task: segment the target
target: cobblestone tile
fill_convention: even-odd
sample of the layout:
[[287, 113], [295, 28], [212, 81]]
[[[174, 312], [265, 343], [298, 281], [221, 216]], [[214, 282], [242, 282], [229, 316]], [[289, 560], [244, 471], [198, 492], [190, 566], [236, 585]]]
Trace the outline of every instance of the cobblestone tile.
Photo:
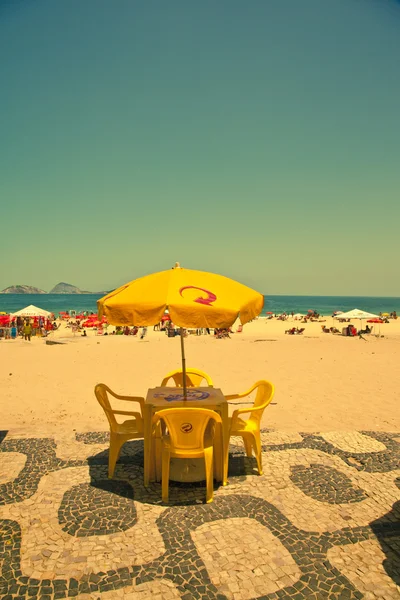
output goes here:
[[263, 444], [268, 445], [276, 445], [292, 443], [302, 443], [303, 437], [299, 433], [295, 432], [282, 432], [276, 431], [270, 430], [272, 431], [263, 431], [261, 434], [261, 440]]
[[[369, 539], [355, 544], [344, 546], [337, 546], [328, 550], [328, 559], [341, 573], [347, 577], [360, 592], [372, 598], [382, 598], [388, 600], [400, 598], [400, 555], [387, 546], [383, 552], [381, 543], [374, 539]], [[398, 584], [387, 574], [388, 569], [397, 580]], [[381, 590], [385, 595], [378, 594], [377, 590]]]
[[9, 452], [7, 453], [0, 453], [0, 484], [11, 482], [16, 479], [24, 467], [26, 462], [26, 455], [18, 452]]
[[86, 444], [82, 441], [77, 441], [75, 435], [64, 436], [55, 436], [56, 448], [56, 454], [57, 458], [67, 461], [73, 459], [80, 460], [88, 458], [99, 453], [99, 452], [108, 450], [109, 441], [108, 440], [104, 443], [89, 445]]
[[235, 600], [293, 600], [392, 599], [399, 595], [400, 517], [400, 437], [398, 433], [366, 432], [322, 436], [317, 434], [288, 434], [264, 430], [262, 434], [264, 473], [261, 477], [255, 474], [255, 460], [245, 457], [241, 440], [231, 439], [229, 486], [215, 486], [214, 504], [204, 505], [204, 483], [187, 484], [170, 482], [170, 507], [162, 506], [160, 484], [143, 487], [143, 441], [125, 443], [113, 480], [107, 480], [108, 434], [95, 432], [49, 438], [34, 436], [25, 439], [21, 434], [0, 436], [0, 455], [6, 479], [0, 486], [0, 598], [54, 600], [61, 598], [100, 599], [127, 598], [222, 600], [228, 598]]
[[311, 464], [309, 467], [300, 465], [296, 465], [291, 468], [291, 480], [302, 492], [316, 500], [333, 504], [345, 504], [365, 500], [368, 496], [363, 490], [354, 485], [348, 477], [336, 469], [319, 464]]
[[297, 581], [301, 576], [301, 572], [291, 555], [278, 539], [267, 529], [253, 519], [247, 518], [228, 518], [221, 521], [204, 524], [192, 532], [192, 537], [200, 557], [203, 559], [211, 580], [219, 590], [223, 590], [227, 598], [232, 599], [236, 592], [240, 590], [242, 599], [246, 600], [278, 590]]
[[[162, 553], [164, 548], [155, 520], [163, 508], [155, 506], [145, 506], [132, 500], [131, 514], [137, 515], [131, 522], [131, 527], [125, 531], [117, 529], [122, 523], [119, 519], [115, 525], [115, 514], [113, 508], [109, 518], [113, 528], [109, 529], [107, 517], [96, 511], [89, 523], [95, 531], [93, 536], [75, 536], [77, 532], [82, 531], [85, 519], [89, 514], [82, 505], [82, 521], [75, 520], [75, 530], [71, 520], [60, 519], [60, 515], [66, 515], [65, 506], [65, 493], [82, 485], [86, 491], [91, 481], [87, 467], [81, 467], [54, 472], [43, 477], [34, 496], [21, 503], [0, 507], [0, 517], [12, 519], [20, 524], [24, 535], [21, 550], [21, 565], [23, 572], [29, 576], [38, 575], [41, 579], [46, 571], [54, 574], [52, 578], [70, 575], [78, 578], [92, 571], [101, 571], [103, 567], [109, 570], [128, 565], [145, 563]], [[98, 528], [103, 519], [104, 529]], [[102, 501], [100, 507], [105, 505]], [[126, 507], [124, 513], [126, 518]]]
[[381, 442], [374, 438], [356, 431], [351, 431], [349, 432], [329, 432], [319, 433], [320, 437], [337, 448], [346, 452], [359, 453], [381, 452], [386, 450], [386, 446]]
[[[400, 499], [399, 489], [395, 484], [395, 480], [400, 471], [377, 473], [358, 472], [350, 467], [335, 455], [327, 455], [322, 452], [310, 449], [284, 450], [263, 453], [263, 463], [264, 475], [239, 477], [237, 481], [230, 477], [230, 485], [219, 490], [219, 494], [225, 495], [232, 492], [249, 493], [257, 497], [264, 498], [271, 502], [280, 510], [299, 528], [308, 531], [333, 531], [339, 527], [349, 525], [364, 526], [390, 510], [394, 502]], [[291, 480], [292, 468], [311, 468], [311, 464], [318, 464], [337, 471], [345, 476], [346, 487], [349, 481], [354, 488], [362, 490], [366, 498], [359, 502], [336, 504], [322, 501], [304, 493], [302, 489]], [[321, 482], [319, 476], [315, 488], [317, 494]], [[240, 460], [237, 455], [231, 461]], [[242, 456], [241, 460], [246, 461], [250, 460]]]
[[96, 592], [92, 594], [80, 594], [74, 597], [77, 600], [116, 600], [120, 598], [124, 600], [180, 600], [181, 596], [172, 581], [165, 579], [156, 580], [137, 585], [131, 585], [117, 590], [113, 589], [105, 592]]

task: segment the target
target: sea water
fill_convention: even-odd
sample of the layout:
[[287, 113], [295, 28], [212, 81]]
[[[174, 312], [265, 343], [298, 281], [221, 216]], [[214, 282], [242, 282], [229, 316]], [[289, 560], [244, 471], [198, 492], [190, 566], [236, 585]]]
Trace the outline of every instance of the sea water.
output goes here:
[[[290, 312], [306, 314], [308, 310], [314, 310], [323, 315], [330, 315], [335, 311], [340, 310], [344, 312], [356, 308], [373, 313], [397, 311], [400, 317], [400, 298], [392, 297], [375, 297], [325, 296], [300, 296], [266, 295], [264, 299], [264, 307], [261, 316], [269, 312], [276, 314], [284, 312]], [[57, 316], [60, 311], [74, 310], [78, 313], [84, 311], [97, 311], [96, 303], [99, 298], [98, 294], [0, 294], [0, 312], [15, 312], [31, 304], [52, 312]]]

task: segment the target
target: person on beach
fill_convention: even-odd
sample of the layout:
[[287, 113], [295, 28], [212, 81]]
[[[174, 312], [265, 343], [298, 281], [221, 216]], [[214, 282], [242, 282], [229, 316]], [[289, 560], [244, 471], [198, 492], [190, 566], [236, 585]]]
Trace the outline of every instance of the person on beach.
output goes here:
[[26, 321], [23, 327], [23, 331], [24, 339], [30, 341], [31, 341], [32, 329], [32, 327], [29, 321]]

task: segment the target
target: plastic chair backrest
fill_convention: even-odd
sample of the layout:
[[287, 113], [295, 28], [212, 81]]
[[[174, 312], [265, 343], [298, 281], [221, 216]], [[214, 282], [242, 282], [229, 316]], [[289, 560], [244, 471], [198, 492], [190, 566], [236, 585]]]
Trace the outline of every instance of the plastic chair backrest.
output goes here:
[[254, 384], [253, 389], [257, 389], [256, 395], [253, 407], [255, 408], [259, 407], [259, 410], [252, 411], [249, 420], [255, 422], [259, 427], [261, 420], [262, 416], [265, 409], [268, 406], [272, 399], [274, 394], [274, 387], [272, 383], [268, 381], [264, 380], [260, 380]]
[[112, 408], [109, 401], [108, 396], [108, 392], [112, 393], [110, 389], [104, 384], [97, 384], [94, 391], [97, 399], [104, 411], [106, 415], [110, 425], [111, 431], [116, 431], [117, 427], [117, 422]]
[[216, 412], [209, 409], [197, 408], [172, 408], [159, 411], [153, 416], [153, 422], [157, 422], [160, 418], [163, 420], [167, 428], [173, 447], [180, 450], [199, 450], [204, 449], [204, 435], [208, 424], [211, 419], [222, 424], [221, 418]]
[[[187, 387], [199, 387], [205, 379], [208, 386], [212, 388], [213, 383], [209, 375], [202, 371], [197, 369], [191, 368], [187, 368], [186, 373]], [[161, 384], [161, 387], [165, 387], [172, 378], [176, 387], [183, 387], [183, 376], [182, 369], [177, 369], [179, 370], [172, 371], [165, 376]]]

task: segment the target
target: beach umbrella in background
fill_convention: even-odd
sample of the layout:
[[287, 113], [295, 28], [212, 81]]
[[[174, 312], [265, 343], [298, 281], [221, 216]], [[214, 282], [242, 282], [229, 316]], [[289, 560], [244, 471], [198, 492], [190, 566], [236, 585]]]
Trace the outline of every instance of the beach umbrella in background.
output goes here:
[[353, 310], [346, 312], [342, 312], [341, 314], [337, 314], [336, 313], [335, 318], [340, 319], [359, 319], [361, 322], [361, 329], [362, 327], [362, 320], [375, 319], [379, 319], [379, 316], [359, 309], [353, 309]]
[[126, 284], [97, 301], [99, 319], [105, 316], [111, 325], [121, 325], [151, 326], [159, 323], [168, 309], [173, 323], [180, 327], [184, 398], [187, 399], [186, 380], [186, 363], [184, 345], [183, 328], [228, 328], [239, 318], [243, 325], [258, 316], [263, 308], [264, 299], [263, 295], [240, 283], [218, 274], [181, 268], [177, 262], [174, 268], [142, 277]]
[[342, 312], [341, 314], [337, 314], [335, 318], [342, 319], [359, 319], [361, 320], [366, 319], [379, 318], [379, 316], [359, 309], [354, 309], [352, 310], [344, 313]]
[[33, 305], [30, 305], [16, 312], [10, 314], [15, 317], [21, 316], [19, 317], [31, 317], [40, 316], [48, 318], [51, 317], [52, 313], [43, 309], [40, 308]]

